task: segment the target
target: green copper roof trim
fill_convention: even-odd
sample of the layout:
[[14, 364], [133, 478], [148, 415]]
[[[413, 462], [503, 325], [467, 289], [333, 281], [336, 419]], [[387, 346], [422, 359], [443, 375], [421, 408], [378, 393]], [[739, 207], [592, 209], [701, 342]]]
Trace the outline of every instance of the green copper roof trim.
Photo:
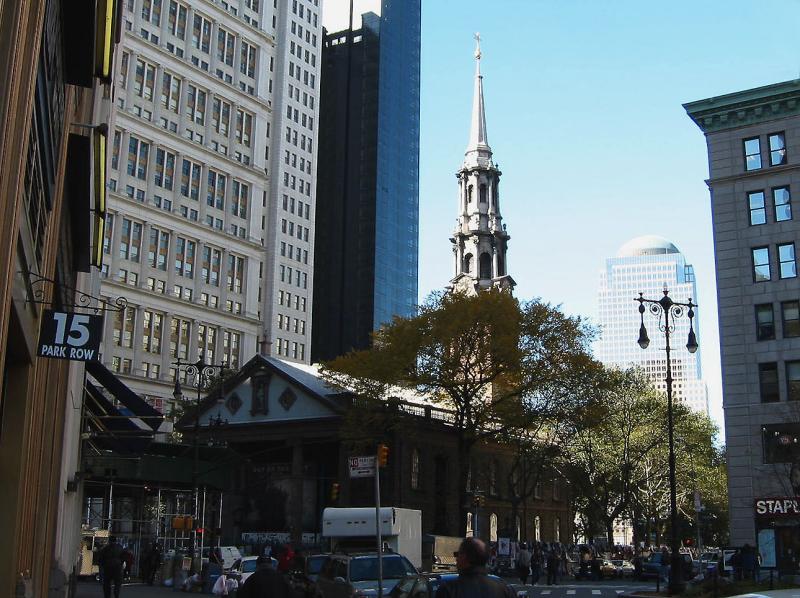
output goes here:
[[683, 106], [689, 116], [705, 134], [765, 122], [800, 114], [800, 79], [783, 82], [687, 103]]

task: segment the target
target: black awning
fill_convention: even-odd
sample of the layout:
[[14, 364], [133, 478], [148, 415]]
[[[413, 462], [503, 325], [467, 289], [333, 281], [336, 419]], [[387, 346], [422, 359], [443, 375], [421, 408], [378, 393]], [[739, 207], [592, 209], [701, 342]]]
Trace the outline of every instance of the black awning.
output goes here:
[[145, 425], [139, 420], [135, 420], [118, 410], [104, 395], [100, 389], [86, 379], [85, 384], [85, 406], [88, 412], [87, 422], [90, 433], [90, 441], [98, 447], [120, 453], [140, 453], [147, 448], [153, 439], [154, 433], [150, 427]]
[[119, 414], [142, 419], [153, 431], [157, 430], [163, 421], [163, 415], [131, 390], [110, 371], [98, 361], [88, 361], [86, 365], [86, 371], [117, 399], [126, 409]]
[[88, 272], [90, 268], [91, 222], [90, 204], [91, 188], [91, 138], [71, 133], [68, 140], [66, 170], [66, 190], [69, 206], [73, 256], [73, 266], [77, 271]]
[[63, 44], [64, 78], [66, 83], [84, 87], [91, 88], [93, 84], [95, 53], [95, 41], [96, 13], [94, 0], [61, 0]]

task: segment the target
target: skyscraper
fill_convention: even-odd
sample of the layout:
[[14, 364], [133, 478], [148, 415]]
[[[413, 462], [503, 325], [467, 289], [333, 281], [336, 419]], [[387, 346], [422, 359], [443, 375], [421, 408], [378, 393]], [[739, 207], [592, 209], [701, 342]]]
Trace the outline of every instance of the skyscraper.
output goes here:
[[[634, 300], [642, 292], [646, 298], [659, 299], [666, 287], [675, 301], [686, 302], [690, 298], [697, 303], [697, 293], [694, 270], [674, 244], [660, 237], [649, 235], [632, 239], [622, 246], [615, 257], [607, 259], [605, 268], [601, 274], [598, 296], [598, 308], [601, 336], [595, 347], [598, 359], [606, 365], [623, 368], [634, 366], [641, 367], [657, 389], [665, 392], [666, 359], [663, 355], [665, 344], [664, 334], [652, 335], [652, 348], [644, 352], [637, 344], [640, 322], [638, 307]], [[689, 329], [688, 317], [674, 319], [671, 360], [674, 399], [696, 411], [708, 414], [707, 389], [701, 374], [700, 352], [691, 354], [678, 345], [687, 337]], [[693, 323], [699, 337], [699, 315]]]
[[507, 246], [510, 238], [503, 223], [500, 208], [499, 181], [501, 173], [493, 161], [493, 154], [488, 142], [483, 87], [483, 77], [480, 70], [481, 53], [480, 36], [476, 33], [477, 43], [475, 54], [476, 65], [470, 133], [463, 164], [458, 173], [458, 219], [451, 241], [454, 258], [454, 277], [450, 282], [449, 288], [469, 293], [475, 293], [483, 289], [498, 287], [511, 291], [516, 284], [507, 272]]
[[794, 80], [687, 103], [684, 109], [705, 135], [707, 144], [718, 298], [730, 518], [730, 545], [758, 544], [763, 567], [797, 575], [800, 546], [800, 503], [800, 335], [800, 280], [797, 275], [796, 245], [800, 227], [791, 199], [800, 186], [800, 81]]
[[317, 221], [324, 224], [316, 229], [315, 249], [314, 314], [312, 356], [315, 361], [333, 358], [350, 350], [369, 347], [370, 333], [396, 315], [411, 316], [417, 304], [419, 181], [420, 0], [383, 0], [380, 17], [372, 13], [363, 14], [361, 29], [327, 34], [324, 41], [320, 117], [320, 156], [317, 193]]
[[176, 360], [220, 362], [236, 367], [256, 351], [257, 338], [271, 340], [274, 353], [291, 360], [308, 361], [312, 281], [318, 62], [321, 33], [319, 0], [236, 0], [222, 3], [209, 0], [130, 0], [124, 4], [122, 41], [116, 67], [116, 91], [111, 140], [109, 211], [103, 249], [106, 253], [102, 294], [127, 297], [129, 306], [106, 321], [102, 360], [138, 391], [157, 403], [171, 396]]

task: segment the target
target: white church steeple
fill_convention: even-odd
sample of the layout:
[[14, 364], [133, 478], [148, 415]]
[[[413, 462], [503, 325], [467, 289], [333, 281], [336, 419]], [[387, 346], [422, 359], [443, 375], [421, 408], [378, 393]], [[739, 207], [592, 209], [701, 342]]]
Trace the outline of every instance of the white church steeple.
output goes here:
[[481, 53], [480, 34], [475, 34], [477, 44], [475, 52], [476, 67], [470, 136], [463, 165], [457, 173], [459, 189], [459, 215], [453, 237], [450, 239], [453, 245], [455, 273], [449, 288], [471, 293], [496, 286], [511, 291], [516, 284], [507, 273], [507, 245], [510, 238], [502, 222], [499, 201], [499, 180], [501, 173], [492, 160], [492, 151], [488, 143], [483, 90], [483, 77], [480, 70]]

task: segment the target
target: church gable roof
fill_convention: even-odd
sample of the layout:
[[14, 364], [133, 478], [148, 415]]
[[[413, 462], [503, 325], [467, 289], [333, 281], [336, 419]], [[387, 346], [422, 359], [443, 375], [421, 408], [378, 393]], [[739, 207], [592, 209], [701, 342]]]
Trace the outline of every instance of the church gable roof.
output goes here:
[[[200, 426], [206, 427], [210, 418], [219, 416], [230, 424], [249, 424], [311, 420], [340, 417], [344, 410], [338, 398], [343, 392], [328, 386], [312, 366], [300, 366], [269, 356], [255, 355], [238, 372], [221, 383], [201, 401]], [[178, 421], [179, 428], [194, 425], [194, 415], [191, 409]]]

